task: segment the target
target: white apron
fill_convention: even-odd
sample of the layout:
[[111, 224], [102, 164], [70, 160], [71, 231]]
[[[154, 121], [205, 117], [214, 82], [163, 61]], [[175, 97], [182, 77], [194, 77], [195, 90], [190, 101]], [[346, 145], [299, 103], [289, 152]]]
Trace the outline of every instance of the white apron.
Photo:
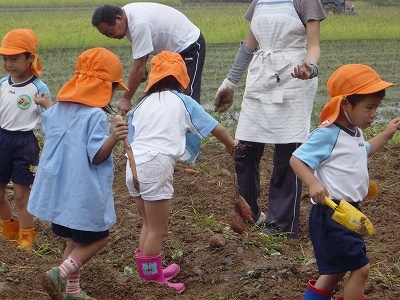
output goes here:
[[278, 1], [262, 0], [257, 5], [251, 23], [251, 28], [259, 44], [260, 50], [256, 52], [249, 66], [243, 100], [236, 133], [236, 138], [247, 141], [275, 144], [302, 143], [306, 140], [310, 130], [310, 122], [314, 98], [317, 90], [318, 79], [304, 80], [292, 78], [291, 73], [296, 65], [300, 64], [306, 59], [306, 30], [294, 8], [292, 1]]

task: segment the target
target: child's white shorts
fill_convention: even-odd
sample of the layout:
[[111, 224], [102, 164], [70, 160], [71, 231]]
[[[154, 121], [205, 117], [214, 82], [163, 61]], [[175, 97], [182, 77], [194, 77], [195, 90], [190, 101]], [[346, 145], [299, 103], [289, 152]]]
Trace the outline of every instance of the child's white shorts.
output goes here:
[[135, 188], [133, 182], [131, 169], [129, 164], [129, 160], [127, 161], [126, 172], [126, 185], [131, 196], [136, 197], [141, 196], [143, 200], [150, 201], [154, 201], [167, 199], [171, 199], [174, 191], [173, 184], [173, 179], [174, 169], [176, 162], [174, 159], [168, 156], [158, 154], [149, 161], [136, 165], [140, 189], [139, 193]]

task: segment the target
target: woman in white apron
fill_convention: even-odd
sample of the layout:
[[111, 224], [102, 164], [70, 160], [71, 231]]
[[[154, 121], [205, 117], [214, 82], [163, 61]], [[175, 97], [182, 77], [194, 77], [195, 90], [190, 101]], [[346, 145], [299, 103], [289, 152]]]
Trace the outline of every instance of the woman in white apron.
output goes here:
[[[319, 42], [320, 22], [326, 17], [319, 0], [296, 0], [292, 1], [280, 0], [254, 0], [245, 15], [246, 20], [251, 20], [251, 26], [244, 42], [240, 46], [237, 56], [230, 72], [218, 90], [215, 103], [215, 111], [224, 112], [232, 104], [233, 98], [223, 96], [229, 89], [232, 96], [237, 84], [248, 65], [246, 84], [236, 135], [242, 145], [236, 153], [235, 164], [239, 193], [250, 205], [256, 225], [263, 226], [264, 233], [286, 233], [291, 238], [296, 238], [298, 231], [301, 190], [302, 184], [290, 167], [289, 160], [293, 151], [306, 140], [310, 129], [310, 121], [314, 99], [318, 83], [318, 64], [320, 56], [320, 46]], [[273, 161], [274, 167], [270, 181], [268, 197], [268, 212], [267, 216], [261, 211], [258, 201], [260, 194], [260, 177], [259, 166], [265, 144], [275, 144]]]

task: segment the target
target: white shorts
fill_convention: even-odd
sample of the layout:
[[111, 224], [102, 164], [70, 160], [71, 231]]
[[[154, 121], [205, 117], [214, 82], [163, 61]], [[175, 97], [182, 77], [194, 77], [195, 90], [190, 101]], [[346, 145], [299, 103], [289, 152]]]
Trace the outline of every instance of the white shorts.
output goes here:
[[131, 196], [136, 197], [141, 196], [143, 200], [150, 201], [154, 201], [172, 198], [174, 190], [173, 185], [173, 180], [174, 168], [176, 163], [175, 160], [170, 157], [159, 154], [149, 161], [136, 165], [140, 189], [140, 193], [134, 187], [131, 169], [129, 164], [129, 160], [127, 161], [126, 172], [126, 185]]

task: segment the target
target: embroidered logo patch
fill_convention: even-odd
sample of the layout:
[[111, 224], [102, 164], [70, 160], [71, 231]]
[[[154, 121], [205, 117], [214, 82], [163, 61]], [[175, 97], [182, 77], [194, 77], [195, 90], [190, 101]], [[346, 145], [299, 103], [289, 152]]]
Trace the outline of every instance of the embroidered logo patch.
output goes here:
[[17, 101], [17, 105], [20, 109], [25, 110], [29, 108], [32, 102], [32, 100], [28, 95], [24, 94], [23, 94], [19, 96], [18, 95]]

